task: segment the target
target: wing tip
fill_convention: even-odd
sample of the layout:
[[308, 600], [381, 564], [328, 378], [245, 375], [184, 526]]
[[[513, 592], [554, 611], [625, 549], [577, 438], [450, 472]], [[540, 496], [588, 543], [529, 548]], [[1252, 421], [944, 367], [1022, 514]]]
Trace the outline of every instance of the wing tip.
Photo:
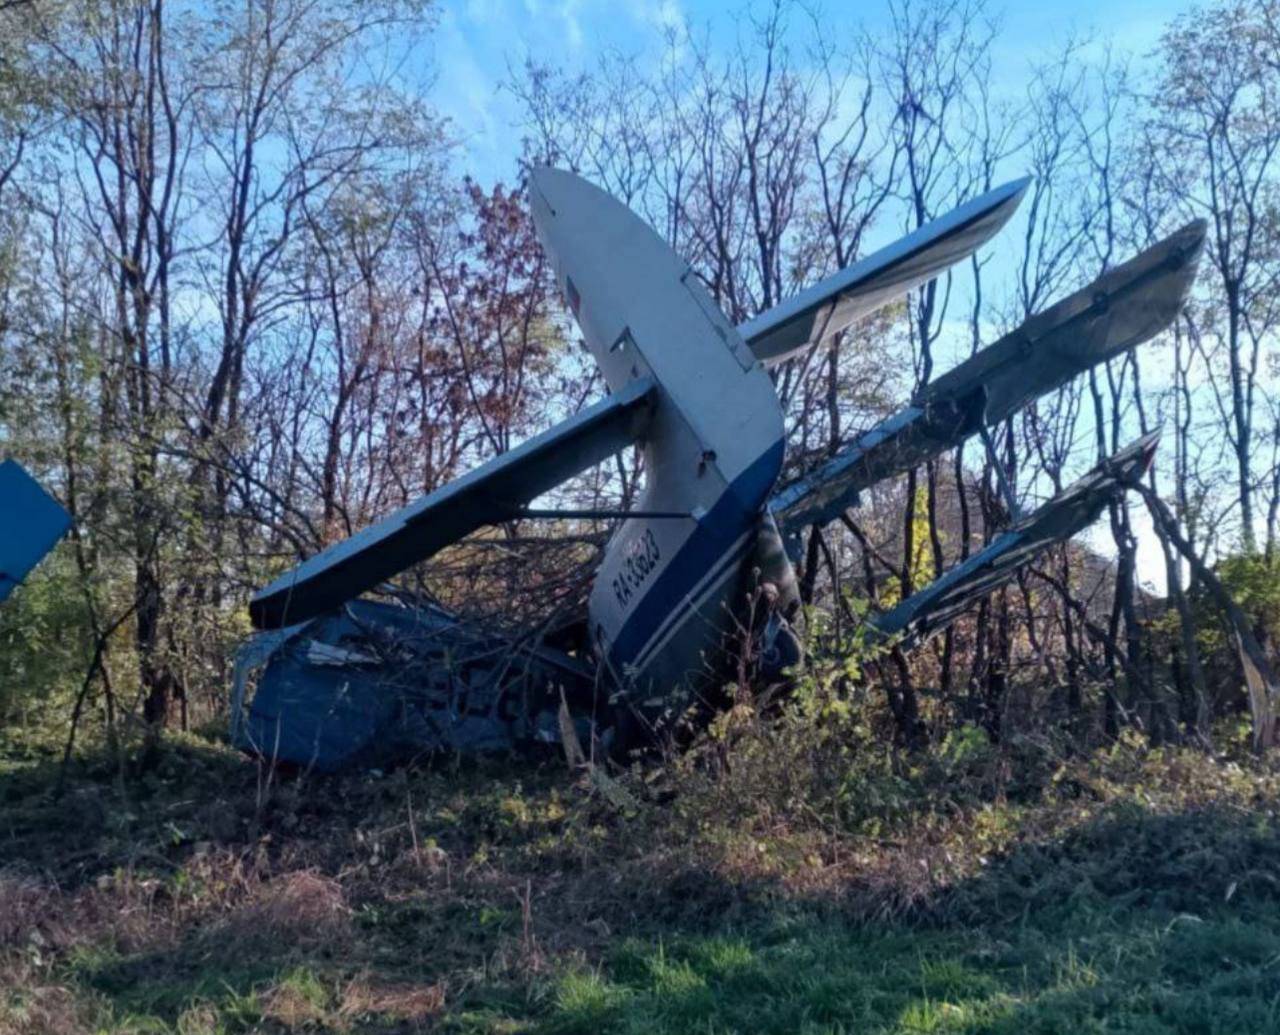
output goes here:
[[1021, 204], [1035, 177], [1029, 174], [1018, 178], [1004, 182], [973, 199], [969, 202], [981, 211], [992, 212], [1003, 209], [1005, 212], [997, 230], [1004, 225]]
[[1137, 264], [1157, 253], [1165, 253], [1159, 261], [1165, 264], [1167, 282], [1176, 284], [1178, 290], [1169, 297], [1159, 329], [1152, 334], [1164, 330], [1176, 320], [1193, 288], [1207, 235], [1207, 222], [1200, 217], [1189, 222], [1141, 252], [1130, 261]]
[[260, 594], [256, 594], [250, 601], [248, 605], [248, 612], [251, 624], [253, 628], [260, 631], [278, 628], [284, 623], [276, 621], [269, 600], [262, 598]]
[[1190, 221], [1176, 231], [1165, 240], [1171, 239], [1186, 238], [1187, 242], [1183, 247], [1185, 258], [1193, 273], [1198, 266], [1207, 239], [1208, 223], [1204, 217], [1199, 217]]
[[1020, 203], [1023, 197], [1034, 181], [1034, 176], [1028, 174], [1005, 183], [994, 190], [1011, 199], [1015, 199], [1015, 204]]
[[1145, 475], [1150, 469], [1153, 464], [1163, 430], [1162, 426], [1157, 426], [1132, 443], [1130, 447], [1138, 453], [1140, 459], [1137, 471], [1134, 476], [1134, 481]]
[[286, 599], [282, 600], [280, 594], [269, 587], [255, 594], [249, 601], [248, 610], [250, 621], [255, 630], [263, 631], [282, 628], [292, 623], [288, 619]]

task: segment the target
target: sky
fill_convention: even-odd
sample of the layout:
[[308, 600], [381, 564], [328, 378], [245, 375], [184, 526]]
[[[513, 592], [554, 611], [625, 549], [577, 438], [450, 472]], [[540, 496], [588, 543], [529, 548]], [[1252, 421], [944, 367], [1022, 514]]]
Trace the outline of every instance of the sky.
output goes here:
[[[503, 85], [529, 56], [571, 72], [591, 68], [602, 53], [612, 50], [641, 55], [659, 46], [666, 28], [710, 26], [713, 38], [732, 39], [744, 8], [741, 2], [724, 3], [713, 0], [442, 0], [438, 26], [426, 48], [436, 81], [433, 93], [438, 109], [451, 120], [463, 169], [482, 182], [514, 179], [520, 143], [520, 107]], [[1109, 42], [1121, 50], [1141, 54], [1152, 49], [1169, 18], [1189, 5], [1175, 0], [1014, 0], [989, 5], [1002, 26], [996, 49], [998, 74], [1009, 89], [1020, 89], [1030, 63], [1053, 52], [1071, 33]], [[886, 0], [848, 3], [826, 1], [817, 6], [834, 35], [863, 25], [872, 30], [889, 22]]]
[[[442, 0], [437, 28], [427, 40], [424, 61], [435, 80], [431, 93], [438, 111], [450, 120], [457, 169], [484, 184], [516, 180], [521, 135], [519, 103], [504, 86], [529, 57], [571, 73], [591, 69], [602, 55], [613, 50], [639, 56], [659, 50], [666, 30], [710, 28], [710, 38], [732, 43], [745, 8], [743, 2], [722, 3], [711, 0]], [[1119, 54], [1144, 55], [1153, 50], [1170, 19], [1190, 6], [1181, 0], [1013, 0], [989, 3], [988, 12], [1000, 20], [996, 45], [994, 94], [1022, 95], [1031, 65], [1054, 55], [1069, 37], [1088, 38], [1096, 48], [1111, 45]], [[863, 25], [873, 32], [890, 23], [887, 0], [846, 3], [828, 1], [817, 6], [834, 39]], [[1144, 509], [1133, 508], [1138, 540], [1138, 577], [1154, 591], [1164, 592], [1165, 579], [1163, 556]], [[1112, 552], [1110, 533], [1104, 520], [1083, 537], [1096, 550]], [[1009, 179], [1023, 170], [1009, 169]]]

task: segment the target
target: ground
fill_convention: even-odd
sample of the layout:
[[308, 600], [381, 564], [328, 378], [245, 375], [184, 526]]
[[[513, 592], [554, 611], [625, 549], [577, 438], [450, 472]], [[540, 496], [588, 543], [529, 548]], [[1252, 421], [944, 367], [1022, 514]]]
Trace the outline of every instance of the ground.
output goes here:
[[0, 765], [0, 1032], [554, 1032], [569, 1033], [1280, 1032], [1280, 837], [1275, 812], [1280, 784], [1267, 765], [1125, 743], [1085, 756], [1063, 756], [1046, 743], [951, 745], [923, 764], [890, 758], [837, 774], [811, 774], [785, 747], [647, 764], [613, 778], [570, 772], [562, 760], [443, 763], [338, 779], [274, 774], [210, 738], [172, 737], [144, 768], [136, 751], [118, 765], [94, 749], [74, 763], [60, 797], [56, 759], [10, 735]]

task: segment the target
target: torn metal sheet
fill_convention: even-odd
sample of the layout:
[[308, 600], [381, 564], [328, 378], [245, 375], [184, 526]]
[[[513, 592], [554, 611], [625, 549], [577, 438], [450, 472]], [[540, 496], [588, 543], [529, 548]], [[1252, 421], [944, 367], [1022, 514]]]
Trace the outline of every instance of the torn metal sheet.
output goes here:
[[[247, 645], [237, 663], [233, 740], [236, 746], [267, 759], [325, 772], [361, 765], [375, 765], [443, 752], [484, 753], [559, 741], [557, 713], [562, 696], [588, 712], [595, 682], [593, 672], [563, 653], [544, 647], [523, 647], [497, 635], [481, 635], [442, 610], [432, 607], [410, 608], [359, 599], [317, 619], [283, 630], [261, 634]], [[243, 707], [250, 680], [257, 682], [250, 707]]]

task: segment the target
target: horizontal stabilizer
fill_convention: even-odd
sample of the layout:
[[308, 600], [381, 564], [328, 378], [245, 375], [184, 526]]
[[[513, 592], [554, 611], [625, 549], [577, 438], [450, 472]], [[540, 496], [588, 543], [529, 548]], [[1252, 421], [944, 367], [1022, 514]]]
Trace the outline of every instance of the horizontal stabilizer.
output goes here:
[[304, 621], [335, 607], [425, 559], [482, 526], [518, 518], [523, 505], [630, 444], [644, 433], [656, 388], [651, 378], [641, 378], [551, 429], [536, 436], [399, 511], [316, 554], [256, 594], [250, 602], [250, 615], [256, 628], [275, 628]]
[[1142, 478], [1152, 462], [1158, 439], [1158, 432], [1150, 433], [1107, 459], [1061, 493], [995, 538], [989, 545], [889, 611], [870, 620], [877, 631], [887, 637], [903, 633], [905, 646], [915, 645], [948, 626], [972, 604], [1014, 578], [1018, 570], [1053, 545], [1069, 539], [1093, 523], [1107, 505]]
[[1032, 318], [923, 388], [909, 406], [890, 416], [817, 469], [778, 491], [771, 503], [775, 516], [791, 535], [804, 525], [828, 523], [854, 503], [860, 491], [894, 475], [903, 473], [956, 446], [983, 427], [998, 424], [1035, 399], [1062, 386], [1076, 376], [1161, 332], [1177, 317], [1192, 284], [1205, 233], [1205, 223], [1199, 219]]
[[1019, 204], [1031, 179], [1025, 178], [997, 187], [803, 291], [737, 328], [757, 358], [771, 367], [838, 334], [860, 318], [892, 302], [969, 256], [1002, 228]]
[[14, 459], [0, 463], [0, 602], [6, 600], [13, 590], [54, 546], [71, 525], [70, 515]]

